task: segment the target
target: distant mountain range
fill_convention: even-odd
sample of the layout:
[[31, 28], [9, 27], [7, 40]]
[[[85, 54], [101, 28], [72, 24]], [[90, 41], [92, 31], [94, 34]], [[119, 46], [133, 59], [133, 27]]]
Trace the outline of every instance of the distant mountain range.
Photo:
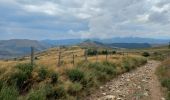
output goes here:
[[[127, 37], [123, 38], [119, 38], [103, 39], [91, 39], [89, 40], [96, 41], [103, 43], [142, 43], [157, 44], [168, 44], [170, 40], [164, 39], [158, 39], [146, 38], [130, 37]], [[73, 45], [78, 44], [82, 42], [88, 40], [86, 39], [66, 39], [62, 40], [43, 40], [40, 42], [46, 43], [50, 45], [58, 46], [59, 45]]]
[[78, 45], [84, 47], [88, 47], [86, 46], [92, 47], [115, 48], [130, 48], [128, 49], [137, 48], [148, 48], [154, 45], [155, 46], [159, 45], [159, 46], [164, 44], [168, 44], [169, 42], [169, 40], [156, 39], [144, 38], [134, 38], [128, 37], [130, 38], [121, 38], [103, 39], [73, 39], [55, 40], [43, 40], [39, 41], [35, 40], [21, 39], [3, 40], [0, 40], [0, 59], [3, 58], [8, 58], [21, 56], [26, 55], [30, 53], [30, 48], [31, 46], [35, 47], [35, 51], [41, 51], [49, 48], [58, 46], [62, 45], [66, 46], [69, 45]]
[[81, 47], [82, 47], [86, 48], [84, 47], [89, 48], [115, 48], [113, 49], [118, 48], [116, 49], [120, 48], [131, 49], [146, 48], [149, 48], [153, 46], [148, 43], [102, 43], [97, 41], [87, 40], [83, 42], [78, 45]]
[[30, 48], [31, 46], [35, 47], [35, 51], [39, 51], [44, 50], [50, 47], [48, 44], [42, 43], [38, 41], [34, 40], [20, 39], [13, 39], [11, 40], [1, 40], [0, 43], [0, 58], [8, 58], [22, 56], [30, 53]]

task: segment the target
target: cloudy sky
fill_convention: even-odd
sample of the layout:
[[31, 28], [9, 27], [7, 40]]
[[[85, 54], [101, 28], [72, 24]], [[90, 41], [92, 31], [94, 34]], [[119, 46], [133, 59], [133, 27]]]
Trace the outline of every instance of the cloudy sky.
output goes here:
[[170, 38], [170, 0], [0, 0], [0, 39], [26, 38], [29, 39], [55, 39], [78, 38], [100, 38], [123, 37], [137, 37], [160, 38]]

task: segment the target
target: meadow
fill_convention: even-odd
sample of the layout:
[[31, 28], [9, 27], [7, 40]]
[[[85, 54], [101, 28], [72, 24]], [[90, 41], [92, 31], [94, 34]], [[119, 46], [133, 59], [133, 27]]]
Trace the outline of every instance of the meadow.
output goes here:
[[[87, 57], [87, 60], [85, 60], [84, 49], [77, 47], [73, 47], [71, 48], [66, 48], [60, 49], [61, 55], [61, 62], [62, 62], [60, 66], [58, 66], [58, 60], [59, 48], [53, 48], [43, 52], [35, 54], [35, 58], [34, 65], [30, 64], [30, 57], [28, 56], [12, 60], [0, 61], [0, 100], [9, 100], [11, 99], [16, 100], [48, 100], [60, 99], [67, 100], [75, 100], [82, 99], [97, 89], [102, 84], [114, 78], [118, 75], [129, 71], [147, 63], [147, 59], [138, 54], [126, 54], [117, 53], [105, 55], [101, 54], [94, 56], [91, 55]], [[73, 62], [73, 53], [75, 57], [74, 65]]]

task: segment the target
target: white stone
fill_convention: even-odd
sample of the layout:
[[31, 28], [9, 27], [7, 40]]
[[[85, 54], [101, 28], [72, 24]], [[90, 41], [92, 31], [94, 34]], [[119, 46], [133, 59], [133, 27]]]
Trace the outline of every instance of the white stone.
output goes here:
[[116, 98], [116, 97], [112, 95], [108, 95], [104, 97], [104, 100], [115, 100]]
[[106, 94], [107, 93], [103, 93], [101, 94], [105, 96]]

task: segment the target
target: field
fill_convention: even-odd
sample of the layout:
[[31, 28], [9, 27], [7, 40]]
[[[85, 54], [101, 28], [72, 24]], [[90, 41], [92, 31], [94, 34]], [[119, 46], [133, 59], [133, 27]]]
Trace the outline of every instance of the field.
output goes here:
[[[61, 49], [57, 48], [52, 48], [46, 51], [41, 52], [35, 54], [35, 58], [34, 65], [30, 65], [30, 57], [28, 56], [11, 60], [6, 60], [0, 61], [0, 91], [1, 89], [0, 95], [0, 99], [4, 99], [9, 100], [12, 98], [15, 100], [19, 99], [22, 100], [26, 98], [26, 100], [47, 100], [45, 99], [51, 100], [55, 99], [72, 100], [77, 100], [89, 95], [101, 85], [120, 74], [130, 71], [138, 67], [147, 63], [147, 58], [143, 57], [142, 54], [144, 52], [148, 52], [152, 55], [150, 49], [142, 51], [141, 50], [131, 51], [125, 50], [127, 51], [116, 51], [116, 53], [104, 54], [93, 55], [89, 55], [86, 60], [85, 51], [86, 50], [76, 46], [74, 47], [65, 47]], [[106, 49], [101, 48], [97, 51], [102, 51]], [[60, 67], [58, 63], [60, 57]], [[112, 51], [111, 49], [107, 51]], [[60, 55], [59, 50], [61, 53]]]

